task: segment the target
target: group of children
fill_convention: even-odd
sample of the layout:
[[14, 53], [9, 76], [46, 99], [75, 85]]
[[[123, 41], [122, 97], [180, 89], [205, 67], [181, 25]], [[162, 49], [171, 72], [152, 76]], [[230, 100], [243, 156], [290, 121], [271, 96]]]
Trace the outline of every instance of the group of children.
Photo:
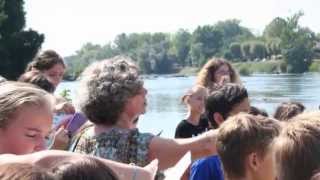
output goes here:
[[[249, 98], [247, 90], [238, 82], [229, 82], [213, 86], [216, 88], [210, 89], [198, 84], [191, 89], [187, 91], [181, 100], [187, 105], [188, 113], [187, 118], [179, 123], [176, 129], [175, 138], [184, 138], [198, 135], [210, 129], [218, 129], [218, 133], [216, 145], [218, 154], [199, 159], [192, 155], [192, 163], [187, 176], [189, 180], [221, 180], [225, 179], [234, 180], [309, 180], [319, 178], [320, 162], [317, 158], [320, 151], [320, 129], [318, 125], [320, 122], [320, 112], [310, 113], [303, 113], [305, 108], [301, 103], [295, 102], [286, 102], [282, 103], [276, 108], [274, 116], [271, 119], [266, 112], [256, 107], [250, 106]], [[211, 61], [206, 64], [216, 64]], [[221, 83], [219, 78], [214, 80]], [[220, 68], [210, 68], [216, 70]]]

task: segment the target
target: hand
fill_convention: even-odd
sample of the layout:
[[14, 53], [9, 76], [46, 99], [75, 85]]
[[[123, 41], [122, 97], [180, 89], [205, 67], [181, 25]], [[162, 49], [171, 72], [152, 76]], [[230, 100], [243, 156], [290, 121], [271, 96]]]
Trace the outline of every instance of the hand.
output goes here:
[[64, 150], [66, 150], [69, 145], [70, 139], [68, 132], [62, 125], [55, 133], [54, 136], [54, 141], [52, 147], [51, 145], [51, 149]]
[[223, 85], [231, 82], [230, 76], [228, 75], [224, 75], [226, 76], [222, 76], [220, 80], [219, 85], [222, 86]]
[[75, 113], [75, 109], [73, 105], [71, 103], [67, 102], [63, 102], [63, 103], [56, 104], [54, 108], [54, 111], [57, 112], [63, 112], [67, 114], [73, 114]]
[[140, 177], [137, 179], [144, 180], [154, 180], [155, 177], [158, 169], [158, 163], [159, 163], [158, 159], [155, 159], [148, 164], [148, 165], [143, 168], [145, 171], [145, 173], [142, 173]]

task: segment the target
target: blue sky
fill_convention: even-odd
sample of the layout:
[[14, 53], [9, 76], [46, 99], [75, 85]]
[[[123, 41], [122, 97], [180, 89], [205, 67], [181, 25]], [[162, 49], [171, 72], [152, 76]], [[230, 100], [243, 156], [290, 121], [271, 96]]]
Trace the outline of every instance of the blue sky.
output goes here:
[[123, 32], [127, 33], [136, 32], [174, 32], [181, 28], [187, 29], [191, 31], [195, 29], [198, 25], [213, 24], [220, 20], [224, 20], [234, 18], [241, 20], [241, 25], [248, 27], [256, 34], [261, 34], [265, 26], [274, 18], [278, 16], [283, 17], [287, 17], [300, 10], [304, 11], [305, 15], [301, 20], [301, 25], [307, 26], [316, 32], [320, 32], [320, 23], [317, 21], [320, 16], [320, 0], [314, 0], [231, 0], [130, 0], [26, 0], [25, 5], [27, 25], [26, 28], [31, 28], [45, 34], [46, 39], [43, 45], [43, 49], [54, 49], [63, 56], [67, 56], [75, 53], [84, 43], [89, 42], [100, 44], [104, 44], [114, 39], [116, 35]]

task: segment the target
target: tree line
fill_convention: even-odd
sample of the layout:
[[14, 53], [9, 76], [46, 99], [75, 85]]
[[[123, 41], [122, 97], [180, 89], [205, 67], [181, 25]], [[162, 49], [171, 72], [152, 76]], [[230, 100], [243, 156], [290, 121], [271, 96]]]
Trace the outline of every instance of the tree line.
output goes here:
[[308, 28], [299, 25], [299, 19], [304, 15], [301, 11], [292, 16], [285, 18], [277, 17], [270, 22], [265, 28], [262, 35], [256, 35], [251, 32], [250, 29], [240, 25], [240, 20], [232, 19], [224, 21], [220, 21], [213, 25], [198, 26], [193, 32], [183, 29], [181, 29], [174, 33], [134, 33], [128, 34], [124, 33], [117, 35], [114, 41], [102, 46], [89, 43], [86, 44], [72, 56], [64, 58], [69, 65], [69, 74], [77, 77], [87, 65], [94, 61], [104, 59], [118, 55], [125, 55], [130, 57], [136, 61], [143, 73], [149, 74], [152, 73], [158, 74], [173, 73], [184, 67], [201, 67], [206, 61], [212, 57], [221, 57], [234, 62], [261, 61], [283, 59], [286, 64], [286, 71], [290, 73], [301, 73], [307, 71], [313, 59], [319, 52], [319, 47], [317, 48], [320, 36]]

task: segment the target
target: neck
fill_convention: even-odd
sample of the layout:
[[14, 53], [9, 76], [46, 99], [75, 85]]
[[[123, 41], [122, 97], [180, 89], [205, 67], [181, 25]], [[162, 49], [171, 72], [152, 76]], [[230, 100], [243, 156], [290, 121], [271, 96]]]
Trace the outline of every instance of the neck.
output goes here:
[[94, 130], [95, 134], [99, 134], [111, 130], [109, 129], [113, 128], [129, 129], [133, 128], [133, 122], [135, 118], [133, 117], [128, 116], [128, 114], [124, 113], [122, 113], [119, 118], [117, 122], [113, 125], [96, 124]]
[[194, 125], [198, 125], [199, 123], [201, 114], [197, 113], [195, 113], [191, 111], [190, 113], [189, 111], [189, 114], [187, 118], [187, 121], [190, 123]]
[[115, 125], [117, 127], [125, 129], [130, 129], [134, 126], [133, 125], [134, 120], [138, 117], [134, 115], [131, 115], [127, 113], [126, 114], [125, 112], [121, 114], [118, 120]]

